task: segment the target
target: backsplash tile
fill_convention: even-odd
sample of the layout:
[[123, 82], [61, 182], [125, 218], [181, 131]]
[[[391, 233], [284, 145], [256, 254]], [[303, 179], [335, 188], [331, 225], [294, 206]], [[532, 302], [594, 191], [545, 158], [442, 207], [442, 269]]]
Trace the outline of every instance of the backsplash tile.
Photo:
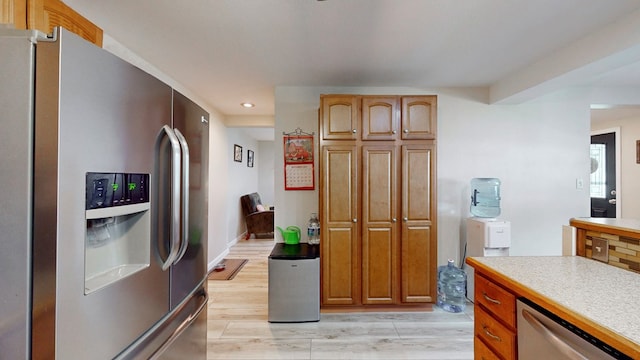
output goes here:
[[587, 258], [592, 258], [592, 240], [595, 238], [601, 238], [609, 240], [609, 253], [608, 264], [625, 269], [640, 273], [640, 240], [601, 232], [591, 231], [586, 231], [585, 254]]

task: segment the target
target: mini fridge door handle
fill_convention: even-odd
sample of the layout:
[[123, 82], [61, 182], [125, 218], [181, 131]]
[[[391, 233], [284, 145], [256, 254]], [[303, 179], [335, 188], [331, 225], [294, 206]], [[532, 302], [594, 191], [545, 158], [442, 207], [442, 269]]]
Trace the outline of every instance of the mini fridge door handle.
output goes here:
[[181, 206], [182, 212], [182, 227], [181, 242], [179, 252], [173, 264], [178, 263], [182, 258], [186, 252], [189, 241], [189, 169], [189, 148], [186, 140], [182, 133], [178, 129], [174, 129], [176, 137], [179, 141], [182, 152], [182, 167], [181, 188], [182, 202]]

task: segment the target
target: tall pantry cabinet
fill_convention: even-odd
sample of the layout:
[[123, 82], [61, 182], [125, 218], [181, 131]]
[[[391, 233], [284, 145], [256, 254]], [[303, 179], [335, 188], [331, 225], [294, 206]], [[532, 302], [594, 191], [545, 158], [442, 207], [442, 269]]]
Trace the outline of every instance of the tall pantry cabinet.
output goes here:
[[436, 294], [437, 247], [436, 228], [435, 149], [437, 96], [388, 96], [322, 95], [320, 99], [320, 207], [322, 231], [321, 250], [322, 306], [408, 305], [434, 302]]

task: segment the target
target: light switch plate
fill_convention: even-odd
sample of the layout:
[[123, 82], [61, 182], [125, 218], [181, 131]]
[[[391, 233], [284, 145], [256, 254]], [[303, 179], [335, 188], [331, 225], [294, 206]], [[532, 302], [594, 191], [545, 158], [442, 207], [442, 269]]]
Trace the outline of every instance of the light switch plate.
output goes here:
[[598, 260], [603, 262], [608, 263], [608, 252], [609, 248], [607, 239], [599, 238], [592, 238], [592, 259]]

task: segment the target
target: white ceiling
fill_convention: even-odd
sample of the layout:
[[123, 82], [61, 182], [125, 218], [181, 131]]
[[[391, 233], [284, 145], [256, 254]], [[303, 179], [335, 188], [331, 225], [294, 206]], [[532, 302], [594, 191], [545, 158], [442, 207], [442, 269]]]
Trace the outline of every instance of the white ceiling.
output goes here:
[[[136, 53], [227, 116], [274, 116], [274, 89], [278, 86], [402, 86], [429, 89], [445, 87], [486, 87], [490, 89], [492, 102], [530, 97], [565, 86], [582, 85], [615, 86], [640, 86], [640, 61], [640, 0], [326, 0], [190, 0], [178, 2], [174, 0], [63, 0], [70, 6], [102, 28], [107, 35]], [[239, 105], [245, 101], [256, 103], [255, 109], [245, 109]]]

